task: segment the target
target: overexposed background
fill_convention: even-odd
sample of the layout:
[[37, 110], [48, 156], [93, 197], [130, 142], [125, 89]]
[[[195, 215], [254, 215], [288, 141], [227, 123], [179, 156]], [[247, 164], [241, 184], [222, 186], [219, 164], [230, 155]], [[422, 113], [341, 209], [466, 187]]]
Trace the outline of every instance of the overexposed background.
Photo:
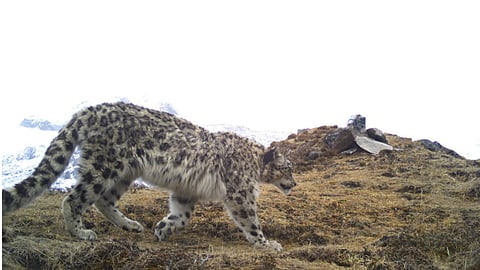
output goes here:
[[71, 108], [83, 100], [107, 101], [115, 96], [144, 97], [170, 102], [182, 116], [198, 124], [234, 124], [262, 130], [289, 130], [335, 124], [343, 126], [353, 113], [367, 117], [367, 127], [377, 127], [386, 132], [416, 139], [426, 138], [435, 140], [469, 158], [480, 158], [479, 100], [480, 80], [480, 4], [476, 1], [1, 1], [0, 6], [0, 80], [2, 133], [4, 148], [20, 139], [9, 136], [8, 128], [17, 126], [24, 117], [34, 115], [65, 122], [71, 117]]

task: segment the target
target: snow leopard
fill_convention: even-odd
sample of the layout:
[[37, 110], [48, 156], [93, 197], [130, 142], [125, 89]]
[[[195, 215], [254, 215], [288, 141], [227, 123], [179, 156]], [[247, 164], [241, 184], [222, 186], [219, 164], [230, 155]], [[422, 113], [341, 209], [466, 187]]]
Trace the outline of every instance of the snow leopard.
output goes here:
[[80, 154], [77, 183], [63, 201], [62, 209], [66, 230], [73, 236], [85, 240], [96, 240], [97, 234], [83, 225], [82, 216], [92, 204], [112, 223], [128, 231], [141, 232], [145, 229], [139, 222], [129, 219], [117, 208], [116, 203], [127, 190], [134, 180], [141, 178], [145, 182], [169, 191], [169, 213], [155, 225], [154, 234], [159, 241], [164, 241], [174, 232], [185, 227], [191, 219], [195, 204], [200, 201], [221, 201], [229, 215], [251, 243], [256, 247], [278, 251], [282, 250], [281, 244], [273, 240], [267, 240], [263, 234], [257, 213], [257, 201], [260, 183], [271, 183], [287, 195], [297, 184], [293, 176], [292, 162], [276, 147], [266, 147], [253, 140], [228, 132], [213, 133], [178, 116], [129, 103], [118, 102], [95, 105], [79, 110], [65, 126], [61, 128], [47, 149], [43, 158], [30, 176], [11, 188], [2, 190], [2, 215], [6, 214], [28, 204], [50, 187], [66, 168], [75, 149], [80, 149]]

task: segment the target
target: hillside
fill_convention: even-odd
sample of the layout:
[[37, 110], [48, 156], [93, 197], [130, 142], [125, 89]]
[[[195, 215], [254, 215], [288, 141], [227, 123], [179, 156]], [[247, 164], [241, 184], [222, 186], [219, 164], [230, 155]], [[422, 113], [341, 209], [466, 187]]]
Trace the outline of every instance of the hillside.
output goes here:
[[[285, 249], [280, 253], [258, 251], [251, 246], [224, 212], [220, 203], [205, 202], [198, 205], [190, 226], [167, 241], [158, 243], [153, 235], [153, 227], [167, 212], [167, 193], [159, 190], [137, 188], [129, 191], [119, 202], [120, 208], [128, 215], [144, 224], [146, 231], [139, 234], [126, 232], [110, 225], [104, 217], [92, 208], [85, 214], [85, 223], [97, 232], [100, 239], [95, 242], [78, 241], [64, 232], [60, 206], [64, 193], [52, 192], [40, 197], [34, 204], [2, 218], [2, 256], [4, 269], [246, 269], [474, 269], [480, 269], [480, 160], [475, 161], [463, 159], [443, 150], [428, 149], [420, 142], [413, 142], [409, 139], [387, 134], [388, 143], [398, 150], [373, 155], [360, 151], [347, 155], [325, 154], [323, 142], [325, 135], [337, 127], [321, 127], [302, 131], [275, 145], [286, 151], [291, 150], [290, 156], [295, 165], [295, 175], [298, 185], [290, 196], [284, 196], [272, 186], [262, 185], [259, 203], [259, 215], [267, 238], [278, 240]], [[312, 155], [313, 150], [321, 154]]]

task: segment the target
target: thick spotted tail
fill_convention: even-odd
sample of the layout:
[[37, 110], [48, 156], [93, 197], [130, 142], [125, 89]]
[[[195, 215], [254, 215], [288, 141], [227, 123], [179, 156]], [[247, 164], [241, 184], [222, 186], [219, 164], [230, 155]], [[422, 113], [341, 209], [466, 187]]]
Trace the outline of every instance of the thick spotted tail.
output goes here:
[[72, 129], [73, 120], [70, 125], [68, 125], [58, 132], [60, 133], [53, 139], [50, 145], [47, 149], [44, 157], [32, 174], [32, 175], [17, 184], [12, 188], [6, 190], [2, 190], [2, 215], [20, 208], [24, 206], [32, 201], [50, 187], [63, 172], [67, 166], [77, 144], [78, 135], [74, 129]]

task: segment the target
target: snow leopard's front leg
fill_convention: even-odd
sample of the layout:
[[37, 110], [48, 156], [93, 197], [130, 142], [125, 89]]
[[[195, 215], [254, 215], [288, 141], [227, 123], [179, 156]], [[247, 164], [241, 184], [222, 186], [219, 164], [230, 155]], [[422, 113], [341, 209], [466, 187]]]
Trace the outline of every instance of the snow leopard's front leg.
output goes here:
[[187, 225], [191, 218], [194, 209], [194, 205], [196, 201], [180, 197], [174, 194], [171, 194], [169, 202], [170, 213], [155, 225], [155, 234], [156, 238], [160, 241], [166, 240], [175, 230], [182, 229]]
[[231, 195], [223, 202], [228, 212], [238, 227], [242, 230], [248, 241], [258, 248], [280, 251], [282, 250], [281, 244], [273, 240], [267, 240], [264, 235], [261, 229], [257, 214], [257, 208], [254, 194], [248, 194], [251, 196], [245, 196], [246, 192], [241, 192]]

